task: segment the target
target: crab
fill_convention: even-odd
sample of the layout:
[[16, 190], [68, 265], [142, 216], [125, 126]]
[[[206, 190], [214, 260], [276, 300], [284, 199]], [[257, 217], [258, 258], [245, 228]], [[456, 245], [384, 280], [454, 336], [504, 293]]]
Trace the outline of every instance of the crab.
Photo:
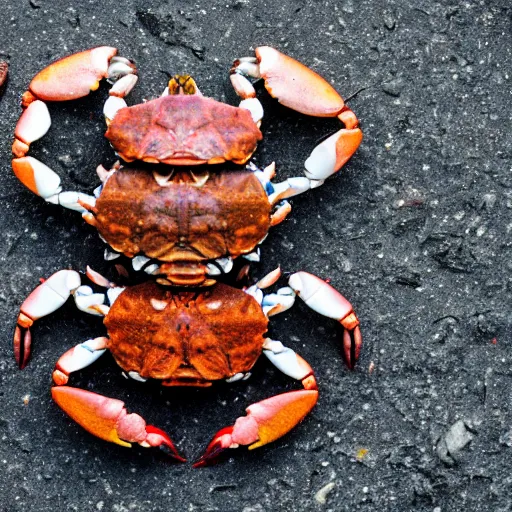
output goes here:
[[80, 273], [70, 270], [59, 270], [37, 287], [25, 301], [22, 307], [34, 319], [41, 318], [61, 307], [71, 295], [80, 311], [103, 316], [108, 335], [88, 340], [70, 349], [59, 358], [53, 374], [52, 398], [67, 414], [90, 433], [104, 440], [128, 447], [135, 442], [144, 447], [166, 447], [174, 460], [185, 461], [164, 431], [147, 424], [142, 417], [134, 413], [128, 414], [122, 401], [67, 385], [71, 374], [90, 365], [108, 350], [127, 376], [139, 381], [157, 379], [165, 386], [185, 386], [208, 387], [215, 381], [234, 382], [247, 379], [253, 366], [262, 352], [283, 373], [301, 382], [304, 389], [280, 394], [251, 405], [246, 410], [248, 415], [239, 417], [232, 426], [223, 428], [215, 435], [204, 453], [193, 466], [200, 467], [214, 462], [224, 450], [242, 445], [254, 449], [281, 438], [307, 415], [317, 402], [318, 389], [312, 368], [304, 359], [280, 342], [265, 336], [269, 318], [290, 308], [298, 295], [312, 309], [349, 327], [357, 340], [355, 346], [346, 330], [344, 337], [345, 358], [349, 361], [358, 359], [361, 342], [359, 322], [350, 303], [336, 290], [320, 278], [303, 271], [290, 275], [287, 286], [267, 295], [262, 291], [276, 282], [281, 275], [280, 269], [275, 270], [253, 285], [243, 290], [221, 283], [197, 290], [161, 286], [153, 281], [122, 288], [88, 267], [87, 275], [92, 282], [107, 289], [106, 293], [94, 293], [90, 286], [81, 284]]
[[[259, 262], [259, 244], [264, 240], [270, 227], [283, 221], [292, 209], [286, 199], [322, 185], [325, 179], [337, 172], [355, 152], [363, 137], [356, 117], [329, 83], [297, 61], [269, 47], [256, 48], [255, 56], [236, 60], [231, 71], [231, 82], [241, 101], [237, 108], [203, 96], [191, 76], [178, 74], [170, 80], [161, 97], [129, 108], [124, 100], [137, 82], [136, 66], [111, 47], [98, 47], [60, 59], [36, 74], [22, 100], [24, 111], [16, 125], [12, 165], [15, 174], [28, 189], [45, 200], [81, 213], [85, 221], [97, 228], [102, 239], [110, 246], [104, 253], [108, 261], [127, 255], [136, 271], [143, 271], [153, 279], [144, 286], [122, 289], [91, 270], [87, 274], [95, 283], [108, 287], [112, 313], [102, 304], [106, 299], [81, 286], [78, 273], [64, 270], [45, 281], [22, 303], [14, 337], [14, 351], [20, 368], [25, 367], [30, 357], [32, 336], [29, 330], [34, 321], [57, 310], [72, 294], [81, 310], [104, 315], [109, 337], [91, 341], [60, 359], [52, 393], [56, 402], [82, 426], [104, 439], [117, 428], [121, 433], [134, 427], [121, 402], [64, 386], [70, 372], [85, 366], [75, 353], [100, 353], [108, 347], [121, 367], [136, 379], [159, 378], [166, 385], [207, 385], [216, 380], [232, 380], [247, 374], [260, 353], [291, 353], [265, 337], [264, 317], [283, 309], [297, 293], [313, 309], [339, 321], [344, 326], [343, 343], [346, 362], [353, 368], [362, 346], [359, 323], [348, 301], [328, 284], [304, 271], [293, 275], [285, 292], [260, 297], [264, 282], [272, 284], [276, 278], [268, 275], [258, 286], [243, 291], [216, 282], [233, 269], [233, 260], [240, 257]], [[97, 169], [101, 184], [91, 195], [76, 191], [62, 191], [59, 176], [43, 163], [28, 155], [31, 144], [46, 135], [52, 123], [46, 102], [72, 100], [86, 96], [105, 77], [112, 85], [104, 109], [107, 128], [106, 136], [121, 159], [108, 170], [100, 164]], [[261, 137], [262, 108], [251, 80], [263, 79], [268, 92], [286, 106], [311, 117], [337, 117], [344, 127], [319, 144], [305, 163], [305, 176], [274, 183], [275, 163], [261, 169], [249, 161]], [[189, 341], [179, 341], [164, 358], [148, 357], [134, 366], [133, 356], [120, 356], [119, 347], [127, 345], [126, 331], [149, 330], [162, 310], [180, 310], [193, 304], [195, 312], [187, 322], [178, 326], [173, 315], [162, 323], [180, 330], [183, 325], [203, 331], [196, 304], [216, 304], [229, 326], [215, 341], [200, 343], [202, 354], [191, 367]], [[267, 436], [275, 440], [299, 422], [316, 402], [316, 385], [309, 365], [300, 362], [301, 378], [306, 389], [292, 396], [307, 396], [308, 407], [291, 406], [282, 394], [248, 408], [250, 420], [238, 419], [233, 428], [215, 436], [199, 466], [222, 449], [242, 444], [261, 446]], [[109, 439], [120, 444], [136, 441], [145, 446], [166, 445], [179, 458], [168, 436], [146, 425], [138, 415], [136, 434], [113, 434]], [[235, 341], [245, 338], [234, 331], [247, 329], [245, 315], [235, 313], [238, 302], [254, 296], [260, 312], [250, 315], [249, 324], [259, 315], [259, 332], [234, 349]], [[240, 352], [243, 364], [227, 370], [220, 363]], [[156, 340], [136, 341], [133, 351], [146, 353]], [[133, 312], [149, 310], [138, 328]], [[294, 370], [276, 363], [287, 375], [297, 376]], [[117, 323], [126, 327], [119, 336], [111, 326]], [[233, 165], [246, 165], [243, 169], [233, 170]]]

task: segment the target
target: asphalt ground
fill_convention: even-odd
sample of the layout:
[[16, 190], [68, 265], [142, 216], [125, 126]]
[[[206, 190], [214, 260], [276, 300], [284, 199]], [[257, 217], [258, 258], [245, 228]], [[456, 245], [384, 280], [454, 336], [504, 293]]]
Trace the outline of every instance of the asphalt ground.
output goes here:
[[[253, 512], [282, 510], [501, 511], [512, 510], [511, 317], [512, 142], [511, 119], [512, 10], [509, 0], [459, 1], [297, 1], [266, 2], [243, 0], [180, 2], [135, 1], [67, 2], [60, 0], [0, 1], [0, 58], [10, 62], [10, 73], [0, 104], [0, 160], [1, 164], [0, 311], [2, 322], [0, 434], [0, 502], [4, 511], [230, 511]], [[272, 230], [262, 248], [263, 260], [252, 272], [259, 276], [279, 265], [286, 271], [307, 270], [327, 279], [351, 300], [361, 320], [364, 346], [357, 368], [350, 372], [342, 362], [338, 328], [301, 304], [272, 321], [271, 336], [293, 347], [314, 366], [321, 394], [318, 405], [303, 423], [282, 439], [257, 451], [235, 450], [217, 466], [196, 470], [189, 464], [172, 464], [159, 450], [127, 449], [99, 441], [71, 422], [52, 402], [49, 393], [54, 362], [70, 346], [103, 332], [102, 322], [77, 312], [72, 303], [35, 325], [33, 360], [24, 371], [17, 370], [12, 353], [12, 335], [18, 308], [38, 280], [62, 268], [85, 269], [86, 264], [109, 274], [98, 235], [74, 213], [47, 204], [20, 185], [10, 169], [12, 133], [20, 111], [20, 96], [35, 73], [57, 57], [98, 45], [112, 45], [137, 62], [141, 80], [129, 100], [134, 103], [160, 95], [168, 73], [191, 73], [207, 96], [237, 104], [227, 76], [232, 60], [262, 45], [272, 45], [313, 67], [341, 92], [361, 121], [365, 137], [354, 158], [324, 186], [292, 200], [294, 210], [285, 222]], [[261, 360], [249, 382], [203, 390], [171, 390], [125, 380], [109, 355], [72, 378], [75, 385], [124, 400], [129, 408], [170, 433], [179, 449], [194, 461], [217, 429], [233, 423], [248, 404], [298, 386]], [[45, 139], [34, 145], [32, 154], [57, 170], [66, 188], [90, 191], [97, 185], [95, 167], [115, 160], [103, 135], [102, 105], [106, 87], [81, 101], [51, 106], [53, 127]], [[304, 162], [317, 140], [337, 129], [336, 122], [302, 117], [265, 98], [264, 138], [254, 158], [262, 166], [275, 160], [280, 177], [301, 175]]]

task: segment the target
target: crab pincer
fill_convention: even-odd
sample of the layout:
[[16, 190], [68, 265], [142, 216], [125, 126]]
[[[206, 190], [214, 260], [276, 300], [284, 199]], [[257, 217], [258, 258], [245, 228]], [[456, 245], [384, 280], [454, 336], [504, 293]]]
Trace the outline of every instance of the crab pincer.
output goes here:
[[51, 124], [51, 120], [45, 102], [50, 101], [66, 101], [81, 98], [98, 89], [100, 80], [106, 78], [113, 82], [117, 82], [109, 94], [124, 97], [136, 83], [136, 69], [132, 62], [122, 57], [116, 57], [117, 49], [105, 46], [91, 49], [62, 58], [49, 65], [37, 74], [32, 80], [27, 91], [23, 94], [22, 104], [25, 109], [16, 127], [15, 138], [12, 149], [14, 155], [19, 158], [25, 156], [29, 149], [31, 143], [39, 139], [46, 134]]
[[134, 413], [128, 413], [122, 401], [77, 388], [63, 386], [52, 388], [52, 398], [65, 413], [90, 433], [104, 440], [126, 447], [132, 447], [131, 443], [135, 442], [144, 447], [167, 447], [170, 456], [181, 463], [187, 461], [179, 453], [167, 434], [154, 426], [148, 425], [142, 417]]
[[81, 284], [80, 276], [77, 272], [69, 270], [62, 270], [52, 275], [30, 293], [21, 306], [14, 335], [14, 348], [15, 358], [21, 370], [27, 365], [30, 356], [31, 346], [31, 338], [30, 328], [36, 320], [54, 312], [62, 306], [72, 294]]
[[238, 418], [234, 425], [222, 429], [215, 435], [202, 456], [193, 464], [195, 468], [206, 466], [215, 462], [221, 453], [228, 448], [236, 448], [242, 445], [248, 445], [249, 450], [255, 449], [278, 439], [288, 432], [304, 419], [318, 401], [318, 391], [314, 389], [306, 389], [280, 394], [251, 405], [246, 409], [247, 415]]
[[301, 271], [291, 275], [288, 284], [295, 292], [306, 304], [310, 308], [326, 317], [335, 319], [344, 327], [343, 338], [343, 348], [345, 360], [349, 368], [353, 369], [358, 359], [362, 345], [362, 337], [359, 325], [359, 321], [350, 302], [335, 289], [320, 278], [307, 272]]
[[267, 91], [283, 105], [303, 114], [316, 117], [338, 117], [344, 127], [321, 143], [315, 148], [305, 163], [307, 179], [321, 181], [335, 173], [346, 163], [358, 148], [362, 140], [362, 132], [358, 126], [359, 122], [356, 116], [345, 104], [338, 92], [322, 77], [301, 63], [271, 47], [260, 47], [255, 49], [255, 57], [248, 57], [236, 60], [231, 70], [231, 82], [236, 92], [244, 101], [255, 98], [256, 92], [247, 77], [264, 80]]

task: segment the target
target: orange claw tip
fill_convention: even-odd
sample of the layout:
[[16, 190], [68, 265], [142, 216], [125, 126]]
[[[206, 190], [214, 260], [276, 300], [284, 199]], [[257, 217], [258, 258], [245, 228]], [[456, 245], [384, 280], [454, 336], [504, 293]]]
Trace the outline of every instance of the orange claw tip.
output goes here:
[[292, 58], [270, 47], [258, 47], [255, 51], [259, 64], [261, 76], [265, 79], [265, 86], [272, 97], [277, 98], [282, 104], [304, 114], [319, 117], [336, 117], [344, 107], [344, 101], [334, 88], [322, 77], [304, 65]]
[[194, 468], [204, 467], [216, 463], [221, 453], [233, 445], [232, 437], [233, 429], [235, 427], [230, 426], [219, 430], [212, 440], [209, 444], [205, 452], [193, 465]]
[[65, 101], [80, 98], [88, 95], [90, 91], [98, 88], [100, 80], [107, 77], [107, 73], [110, 60], [117, 52], [116, 48], [103, 46], [91, 49], [59, 59], [38, 73], [30, 83], [29, 89], [37, 98], [48, 101]]
[[167, 449], [167, 453], [174, 459], [180, 462], [186, 462], [186, 459], [181, 456], [177, 450], [173, 442], [165, 432], [158, 428], [151, 425], [147, 425], [146, 428], [147, 436], [146, 440], [149, 445], [154, 447], [161, 446], [159, 447], [165, 446]]
[[122, 401], [102, 396], [95, 393], [72, 387], [62, 386], [64, 387], [53, 387], [51, 391], [53, 399], [62, 410], [87, 431], [100, 438], [126, 447], [131, 447], [131, 444], [120, 439], [116, 429], [117, 423], [124, 410], [124, 404]]

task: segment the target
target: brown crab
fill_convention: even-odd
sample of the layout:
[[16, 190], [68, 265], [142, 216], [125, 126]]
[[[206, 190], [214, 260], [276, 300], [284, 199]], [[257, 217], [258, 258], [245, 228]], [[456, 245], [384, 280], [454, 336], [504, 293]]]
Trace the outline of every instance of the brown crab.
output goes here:
[[280, 342], [265, 337], [269, 317], [289, 309], [298, 295], [315, 311], [341, 322], [358, 339], [355, 347], [347, 331], [344, 340], [346, 361], [355, 361], [359, 354], [361, 339], [358, 320], [349, 302], [326, 282], [304, 271], [290, 275], [288, 286], [268, 295], [262, 291], [280, 278], [279, 268], [248, 289], [240, 290], [221, 283], [194, 291], [161, 286], [153, 281], [125, 288], [117, 286], [89, 268], [86, 275], [95, 283], [107, 288], [107, 293], [93, 293], [91, 287], [82, 285], [80, 275], [72, 270], [62, 270], [54, 274], [35, 289], [21, 306], [35, 320], [59, 308], [71, 294], [78, 308], [89, 313], [103, 316], [108, 336], [88, 340], [67, 351], [57, 362], [53, 377], [56, 387], [52, 388], [52, 395], [57, 404], [78, 423], [91, 433], [105, 440], [126, 446], [135, 441], [142, 446], [166, 446], [174, 458], [183, 461], [167, 434], [145, 422], [139, 415], [127, 413], [123, 402], [66, 385], [71, 374], [90, 365], [108, 349], [127, 376], [140, 381], [157, 378], [164, 386], [211, 386], [213, 382], [221, 380], [232, 382], [248, 378], [253, 365], [262, 353], [282, 372], [302, 383], [304, 390], [282, 393], [247, 407], [248, 415], [238, 418], [233, 426], [222, 429], [214, 436], [205, 453], [196, 463], [196, 467], [205, 465], [216, 458], [225, 449], [247, 444], [251, 450], [282, 437], [305, 417], [317, 402], [318, 392], [313, 371], [307, 362]]

